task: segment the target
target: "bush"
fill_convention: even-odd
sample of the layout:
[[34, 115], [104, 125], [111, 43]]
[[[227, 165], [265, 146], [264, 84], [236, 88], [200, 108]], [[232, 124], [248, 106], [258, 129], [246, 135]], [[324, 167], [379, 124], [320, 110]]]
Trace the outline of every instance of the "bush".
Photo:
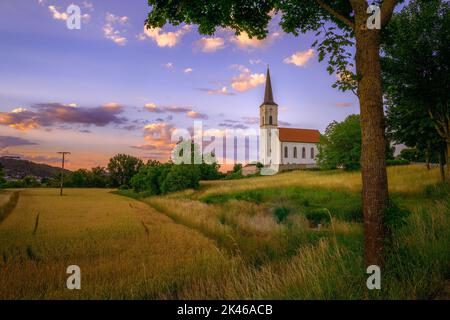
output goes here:
[[153, 195], [157, 195], [161, 193], [161, 187], [162, 182], [165, 178], [167, 176], [167, 172], [171, 164], [161, 164], [158, 162], [150, 162], [144, 166], [139, 169], [138, 173], [131, 178], [130, 183], [131, 187], [137, 192], [142, 192], [144, 191], [149, 192]]
[[198, 166], [181, 164], [182, 165], [173, 165], [161, 185], [161, 193], [168, 193], [182, 190], [191, 188], [195, 189], [199, 189], [200, 171]]
[[410, 164], [410, 161], [405, 159], [390, 159], [386, 160], [386, 165], [389, 166], [391, 166], [406, 165]]
[[7, 180], [2, 186], [2, 188], [22, 188], [26, 187], [22, 180]]
[[420, 151], [415, 148], [406, 148], [400, 151], [400, 158], [407, 160], [410, 162], [423, 162], [425, 161], [425, 157], [424, 152]]
[[384, 224], [391, 232], [396, 230], [403, 226], [406, 222], [406, 219], [411, 215], [410, 211], [405, 208], [399, 206], [393, 199], [389, 199], [389, 203], [383, 215], [383, 220]]
[[316, 225], [330, 222], [330, 217], [329, 210], [326, 208], [318, 208], [310, 211], [305, 214], [306, 218], [311, 222]]
[[287, 217], [289, 214], [289, 209], [285, 207], [278, 207], [274, 209], [274, 214], [276, 218], [279, 223], [284, 221]]
[[439, 182], [441, 183], [426, 186], [424, 190], [424, 195], [428, 198], [437, 198], [441, 199], [450, 198], [450, 183], [444, 182]]

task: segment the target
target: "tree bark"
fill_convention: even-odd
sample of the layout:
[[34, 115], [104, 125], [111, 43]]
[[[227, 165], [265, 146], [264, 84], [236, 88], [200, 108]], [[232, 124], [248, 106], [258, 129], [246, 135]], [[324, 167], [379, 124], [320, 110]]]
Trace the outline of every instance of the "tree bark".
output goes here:
[[388, 187], [386, 167], [386, 145], [384, 115], [382, 99], [381, 72], [379, 53], [380, 49], [380, 30], [367, 30], [366, 25], [366, 17], [365, 8], [358, 11], [355, 7], [356, 19], [356, 27], [355, 31], [356, 43], [356, 65], [358, 77], [358, 95], [360, 103], [360, 109], [362, 136], [361, 169], [362, 175], [362, 197], [364, 220], [365, 248], [365, 266], [376, 265], [382, 267], [384, 263], [383, 254], [384, 239], [387, 233], [383, 223], [383, 215], [388, 204]]
[[430, 143], [428, 140], [427, 146], [425, 152], [425, 154], [426, 166], [428, 170], [432, 169], [430, 167]]
[[441, 147], [439, 151], [439, 167], [440, 171], [441, 181], [444, 182], [446, 181], [445, 164], [445, 154], [446, 154], [445, 150], [446, 149]]
[[446, 180], [450, 182], [450, 139], [447, 139], [446, 141], [447, 145], [446, 156], [446, 165], [447, 173]]

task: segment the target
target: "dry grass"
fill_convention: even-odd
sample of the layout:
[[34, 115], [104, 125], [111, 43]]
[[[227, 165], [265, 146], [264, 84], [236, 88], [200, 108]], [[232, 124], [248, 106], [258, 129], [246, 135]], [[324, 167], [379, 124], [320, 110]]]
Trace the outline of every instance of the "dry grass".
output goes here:
[[[361, 190], [361, 172], [326, 171], [326, 172], [309, 171], [293, 171], [272, 176], [256, 177], [238, 180], [216, 181], [202, 182], [202, 189], [198, 196], [206, 196], [212, 194], [223, 194], [255, 189], [295, 187], [295, 186], [308, 187], [315, 187], [338, 190], [345, 190], [357, 192]], [[426, 185], [430, 185], [439, 181], [439, 168], [433, 168], [427, 171], [423, 165], [410, 165], [406, 166], [396, 166], [388, 167], [389, 188], [391, 192], [412, 193], [420, 192]]]
[[[268, 203], [256, 203], [230, 198], [223, 203], [209, 204], [197, 200], [203, 196], [259, 189], [278, 189], [298, 186], [360, 192], [359, 173], [297, 171], [270, 177], [204, 183], [200, 191], [185, 191], [166, 196], [145, 198], [142, 202], [112, 194], [108, 190], [94, 189], [68, 189], [65, 197], [59, 197], [56, 189], [30, 189], [22, 191], [17, 207], [0, 225], [0, 299], [95, 299], [268, 299], [342, 299], [383, 298], [403, 299], [434, 298], [448, 273], [450, 231], [450, 203], [445, 199], [426, 199], [427, 206], [416, 209], [405, 225], [395, 236], [382, 291], [372, 296], [367, 295], [362, 258], [362, 227], [359, 223], [343, 221], [335, 218], [320, 231], [311, 229], [307, 220], [300, 214], [291, 214], [282, 222], [278, 222]], [[416, 166], [389, 168], [390, 189], [411, 200], [411, 205], [425, 199], [421, 194], [423, 187], [438, 181], [438, 171]], [[78, 264], [82, 272], [82, 289], [77, 292], [65, 289], [67, 265]]]
[[[199, 287], [205, 278], [210, 282], [220, 283], [221, 275], [230, 262], [229, 258], [215, 247], [214, 242], [193, 230], [172, 222], [168, 217], [159, 213], [142, 203], [111, 194], [106, 190], [91, 190], [73, 189], [67, 191], [67, 196], [59, 197], [57, 191], [52, 189], [23, 190], [16, 210], [0, 226], [0, 299], [49, 298], [195, 298], [215, 297], [220, 291], [216, 286], [205, 286], [203, 291], [192, 292], [192, 286]], [[82, 291], [70, 291], [65, 288], [66, 275], [65, 270], [71, 264], [80, 265], [82, 272]], [[40, 215], [39, 224], [36, 235], [32, 236], [38, 212]], [[148, 227], [148, 235], [143, 225]]]

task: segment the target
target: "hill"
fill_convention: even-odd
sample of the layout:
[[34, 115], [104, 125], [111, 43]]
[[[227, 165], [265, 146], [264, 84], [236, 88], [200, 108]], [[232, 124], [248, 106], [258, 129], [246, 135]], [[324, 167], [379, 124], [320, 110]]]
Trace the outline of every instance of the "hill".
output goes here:
[[[27, 160], [18, 159], [7, 157], [0, 157], [0, 164], [4, 169], [6, 178], [15, 179], [21, 179], [28, 175], [34, 176], [41, 179], [50, 177], [61, 172], [61, 168], [55, 167], [49, 165], [37, 163]], [[71, 171], [65, 170], [66, 173]]]

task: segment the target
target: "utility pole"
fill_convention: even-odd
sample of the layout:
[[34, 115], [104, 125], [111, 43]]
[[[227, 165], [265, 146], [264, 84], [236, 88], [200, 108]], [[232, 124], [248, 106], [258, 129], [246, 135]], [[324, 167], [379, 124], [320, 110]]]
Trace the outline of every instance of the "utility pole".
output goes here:
[[64, 195], [63, 194], [63, 189], [64, 173], [64, 168], [65, 156], [66, 154], [70, 154], [72, 153], [68, 152], [62, 151], [64, 152], [58, 152], [58, 154], [62, 154], [62, 167], [61, 174], [60, 191], [60, 196]]

